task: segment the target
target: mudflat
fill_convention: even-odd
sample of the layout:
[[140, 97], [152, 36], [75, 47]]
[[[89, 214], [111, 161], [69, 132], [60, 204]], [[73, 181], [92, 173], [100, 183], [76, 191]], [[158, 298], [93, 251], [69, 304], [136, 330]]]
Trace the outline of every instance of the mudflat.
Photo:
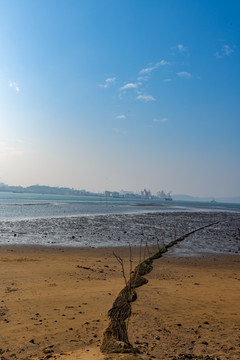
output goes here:
[[[98, 360], [107, 358], [99, 350], [103, 334], [109, 323], [107, 313], [124, 284], [120, 266], [113, 255], [113, 248], [90, 249], [49, 247], [8, 246], [0, 248], [0, 340], [0, 359], [72, 359], [94, 359]], [[128, 334], [131, 344], [142, 352], [142, 357], [146, 359], [195, 359], [212, 358], [240, 360], [240, 255], [204, 255], [196, 257], [174, 257], [170, 251], [161, 258], [154, 261], [152, 272], [145, 276], [148, 280], [147, 284], [137, 289], [137, 299], [132, 305], [132, 314], [128, 323]], [[127, 277], [129, 274], [129, 248], [115, 248], [115, 252], [123, 258]], [[139, 263], [139, 248], [132, 248], [133, 267]], [[157, 249], [151, 248], [149, 253], [153, 254]]]

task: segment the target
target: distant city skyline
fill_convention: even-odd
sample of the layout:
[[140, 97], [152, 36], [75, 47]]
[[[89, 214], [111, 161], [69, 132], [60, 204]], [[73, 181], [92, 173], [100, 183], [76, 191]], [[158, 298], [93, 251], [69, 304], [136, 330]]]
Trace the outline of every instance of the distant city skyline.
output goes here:
[[9, 186], [3, 183], [0, 183], [0, 193], [17, 193], [46, 194], [50, 195], [51, 194], [60, 195], [87, 196], [85, 195], [102, 196], [116, 198], [120, 197], [135, 198], [155, 199], [158, 198], [164, 200], [189, 201], [213, 201], [233, 203], [240, 204], [240, 196], [226, 197], [218, 197], [208, 196], [210, 197], [202, 196], [202, 197], [186, 194], [177, 194], [169, 192], [166, 193], [164, 190], [160, 190], [155, 193], [152, 192], [151, 189], [145, 189], [138, 191], [125, 190], [121, 189], [120, 191], [113, 190], [113, 191], [106, 190], [102, 192], [92, 192], [87, 189], [77, 189], [65, 187], [51, 187], [44, 185], [32, 185], [28, 187], [14, 186]]
[[168, 192], [208, 197], [223, 197], [240, 196], [240, 109], [239, 105], [240, 85], [240, 25], [238, 17], [240, 5], [237, 1], [177, 0], [162, 1], [92, 0], [87, 2], [47, 0], [38, 1], [18, 0], [0, 1], [0, 177], [0, 182], [12, 185], [29, 186], [33, 184], [75, 188], [84, 188], [94, 192], [114, 191], [124, 189], [139, 191], [147, 187], [154, 193], [162, 189]]
[[145, 188], [138, 191], [125, 190], [121, 189], [122, 190], [116, 190], [112, 191], [106, 190], [102, 192], [91, 192], [87, 189], [73, 188], [63, 187], [49, 186], [37, 184], [28, 186], [26, 187], [14, 185], [10, 185], [0, 182], [0, 192], [21, 192], [44, 193], [53, 193], [58, 194], [56, 193], [63, 194], [70, 193], [78, 195], [83, 194], [92, 193], [99, 194], [103, 194], [107, 196], [114, 197], [127, 195], [141, 195], [142, 197], [149, 198], [153, 195], [157, 195], [159, 197], [163, 198], [170, 197], [170, 193], [165, 193], [164, 190], [160, 190], [155, 194], [152, 193], [150, 189]]

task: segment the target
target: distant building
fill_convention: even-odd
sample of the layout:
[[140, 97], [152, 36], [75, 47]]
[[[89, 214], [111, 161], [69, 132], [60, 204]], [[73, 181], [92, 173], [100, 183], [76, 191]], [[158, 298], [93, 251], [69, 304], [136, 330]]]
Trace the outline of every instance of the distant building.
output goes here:
[[108, 197], [119, 198], [120, 194], [119, 196], [119, 192], [117, 192], [105, 191], [105, 196]]
[[161, 199], [165, 199], [166, 195], [167, 196], [165, 192], [162, 190], [157, 192], [157, 197]]
[[141, 193], [142, 198], [147, 199], [151, 199], [152, 195], [151, 196], [151, 191], [146, 189], [146, 187]]

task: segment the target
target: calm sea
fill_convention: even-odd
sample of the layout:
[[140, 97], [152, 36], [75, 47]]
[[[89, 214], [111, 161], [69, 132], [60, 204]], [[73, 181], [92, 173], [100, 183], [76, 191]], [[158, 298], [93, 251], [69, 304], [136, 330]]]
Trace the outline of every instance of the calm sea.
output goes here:
[[195, 234], [176, 250], [180, 254], [188, 254], [193, 255], [199, 252], [239, 253], [240, 249], [240, 205], [232, 204], [209, 203], [174, 201], [113, 198], [107, 198], [103, 196], [72, 196], [8, 193], [0, 192], [0, 245], [33, 245], [87, 247], [120, 246], [139, 246], [140, 240], [148, 241], [148, 246], [156, 246], [156, 238], [168, 242], [177, 236], [207, 224], [218, 222], [215, 226]]
[[66, 216], [89, 215], [114, 214], [153, 212], [160, 211], [160, 212], [179, 211], [217, 211], [240, 212], [240, 204], [215, 203], [205, 202], [168, 201], [162, 200], [124, 199], [126, 198], [111, 198], [103, 196], [69, 196], [61, 195], [39, 194], [20, 193], [0, 192], [0, 220], [15, 220], [37, 218], [60, 217]]

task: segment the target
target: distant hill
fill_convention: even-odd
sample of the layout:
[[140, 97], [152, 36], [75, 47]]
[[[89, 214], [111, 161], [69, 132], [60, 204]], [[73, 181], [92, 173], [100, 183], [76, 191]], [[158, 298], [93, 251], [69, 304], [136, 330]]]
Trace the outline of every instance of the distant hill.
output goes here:
[[65, 187], [53, 187], [41, 185], [33, 185], [28, 187], [16, 186], [9, 186], [5, 184], [1, 183], [0, 184], [0, 191], [3, 192], [25, 193], [27, 193], [46, 194], [67, 195], [92, 195], [94, 194], [85, 190], [78, 190]]
[[197, 201], [201, 202], [204, 201], [209, 202], [213, 200], [217, 201], [215, 202], [226, 203], [235, 203], [240, 204], [240, 197], [201, 197], [196, 197], [188, 195], [182, 194], [175, 194], [177, 195], [172, 195], [173, 200], [180, 201]]

